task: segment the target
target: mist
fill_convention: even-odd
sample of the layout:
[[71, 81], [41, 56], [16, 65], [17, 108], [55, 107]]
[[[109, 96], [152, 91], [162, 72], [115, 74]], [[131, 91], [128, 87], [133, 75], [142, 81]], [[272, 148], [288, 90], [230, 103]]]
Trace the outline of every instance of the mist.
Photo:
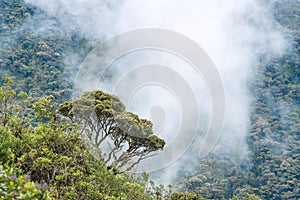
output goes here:
[[[286, 43], [281, 32], [282, 28], [272, 19], [271, 5], [253, 0], [214, 0], [210, 1], [198, 0], [181, 1], [177, 0], [167, 0], [163, 1], [157, 0], [147, 1], [129, 0], [111, 2], [103, 0], [54, 0], [50, 1], [44, 0], [24, 0], [28, 3], [33, 4], [59, 20], [67, 26], [74, 24], [79, 30], [79, 34], [94, 44], [102, 42], [106, 39], [131, 30], [142, 28], [158, 28], [171, 30], [184, 35], [195, 41], [205, 50], [216, 66], [223, 81], [226, 97], [226, 115], [222, 135], [213, 151], [221, 153], [224, 149], [238, 153], [242, 156], [247, 156], [247, 148], [246, 137], [248, 133], [250, 120], [250, 105], [251, 101], [247, 84], [261, 59], [269, 59], [281, 55], [285, 50]], [[194, 108], [195, 112], [199, 112], [200, 126], [197, 130], [197, 140], [191, 142], [196, 149], [201, 143], [201, 138], [207, 129], [211, 115], [211, 100], [203, 78], [196, 75], [188, 64], [177, 56], [159, 51], [146, 50], [141, 52], [135, 52], [114, 62], [110, 68], [113, 73], [110, 81], [100, 80], [97, 88], [102, 89], [107, 92], [114, 92], [115, 87], [121, 77], [139, 66], [154, 63], [167, 66], [180, 74], [190, 87], [197, 98], [198, 108]], [[176, 136], [181, 119], [181, 110], [180, 103], [172, 93], [159, 85], [153, 85], [133, 92], [129, 102], [124, 102], [129, 110], [153, 121], [156, 134], [165, 139], [168, 147]], [[172, 183], [178, 172], [186, 167], [186, 171], [191, 169], [185, 164], [199, 156], [196, 151], [189, 151], [189, 155], [183, 155], [164, 166], [163, 172], [157, 180], [161, 183]], [[146, 169], [154, 161], [150, 159], [141, 164], [140, 169]], [[82, 91], [90, 89], [84, 86], [89, 83], [82, 83]], [[143, 79], [142, 75], [131, 79]], [[187, 128], [194, 124], [186, 124]], [[127, 83], [129, 88], [131, 83]]]

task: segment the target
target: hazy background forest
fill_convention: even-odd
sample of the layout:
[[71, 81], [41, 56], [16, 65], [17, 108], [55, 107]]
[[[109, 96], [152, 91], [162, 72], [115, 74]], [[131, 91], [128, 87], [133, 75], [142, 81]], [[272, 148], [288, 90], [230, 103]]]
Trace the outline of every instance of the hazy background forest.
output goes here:
[[[87, 3], [80, 1], [70, 1], [0, 0], [0, 116], [1, 120], [0, 133], [0, 199], [203, 199], [300, 199], [300, 193], [300, 94], [300, 2], [296, 0], [268, 0], [239, 2], [234, 0], [203, 3], [173, 1], [145, 3], [142, 7], [137, 1], [91, 1]], [[111, 122], [119, 124], [117, 134], [108, 135], [119, 145], [127, 141], [134, 143], [131, 155], [146, 156], [143, 152], [151, 152], [162, 150], [168, 143], [168, 135], [153, 136], [150, 121], [144, 119], [144, 104], [136, 108], [127, 107], [128, 112], [118, 98], [110, 94], [110, 85], [127, 66], [141, 62], [135, 58], [130, 62], [126, 60], [120, 64], [125, 66], [118, 72], [118, 66], [112, 68], [105, 80], [100, 80], [104, 92], [86, 93], [78, 99], [73, 100], [73, 88], [75, 79], [81, 64], [92, 49], [107, 38], [128, 30], [144, 26], [170, 29], [183, 33], [200, 43], [214, 61], [223, 78], [228, 102], [224, 130], [217, 146], [207, 157], [200, 159], [198, 155], [200, 137], [196, 137], [195, 141], [183, 156], [171, 165], [163, 169], [153, 172], [133, 175], [130, 169], [130, 156], [121, 157], [118, 161], [127, 161], [119, 166], [104, 159], [97, 160], [85, 143], [81, 134], [87, 121], [90, 105], [81, 102], [91, 102], [100, 117], [106, 115]], [[134, 123], [146, 139], [136, 140], [121, 132], [128, 123]], [[143, 62], [162, 56], [149, 53], [137, 54]], [[75, 112], [83, 113], [78, 120], [71, 121]], [[116, 99], [117, 105], [112, 106], [104, 100]], [[74, 111], [74, 104], [78, 102], [85, 106]], [[95, 102], [90, 99], [90, 95], [96, 96]], [[116, 112], [118, 117], [117, 123], [113, 117]], [[181, 68], [182, 74], [190, 74]], [[199, 85], [193, 83], [194, 88], [199, 89]], [[210, 105], [205, 99], [203, 105]], [[172, 6], [178, 10], [173, 13]], [[125, 165], [129, 168], [123, 172]], [[156, 12], [161, 9], [167, 12]], [[176, 63], [171, 56], [172, 63]]]

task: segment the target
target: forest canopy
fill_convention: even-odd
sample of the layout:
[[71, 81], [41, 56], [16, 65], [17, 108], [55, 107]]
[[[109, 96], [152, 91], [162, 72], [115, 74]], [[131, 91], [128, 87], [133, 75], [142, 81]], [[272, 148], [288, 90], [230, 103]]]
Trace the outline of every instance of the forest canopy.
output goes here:
[[[118, 97], [99, 90], [85, 92], [78, 98], [72, 98], [73, 81], [80, 64], [95, 45], [80, 34], [73, 23], [64, 24], [58, 19], [31, 4], [27, 4], [22, 0], [0, 0], [0, 188], [0, 199], [99, 199], [112, 200], [123, 199], [160, 200], [245, 199], [249, 200], [264, 199], [300, 199], [300, 193], [300, 98], [300, 5], [298, 0], [268, 0], [262, 1], [272, 9], [272, 19], [279, 24], [278, 28], [289, 43], [287, 51], [277, 58], [262, 57], [256, 65], [257, 70], [248, 82], [248, 88], [251, 99], [250, 128], [247, 136], [248, 156], [241, 158], [230, 152], [212, 153], [204, 159], [192, 158], [193, 172], [178, 171], [175, 184], [165, 186], [155, 184], [147, 173], [135, 176], [128, 172], [142, 160], [162, 150], [166, 145], [164, 140], [153, 134], [151, 122], [128, 111]], [[47, 29], [36, 29], [46, 25]], [[71, 55], [74, 60], [67, 59]]]

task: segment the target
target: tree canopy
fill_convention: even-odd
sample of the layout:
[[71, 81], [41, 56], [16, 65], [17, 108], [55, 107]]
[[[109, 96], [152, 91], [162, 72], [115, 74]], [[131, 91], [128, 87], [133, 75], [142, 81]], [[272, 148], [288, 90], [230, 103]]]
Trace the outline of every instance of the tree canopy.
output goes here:
[[[0, 83], [0, 135], [0, 199], [138, 199], [145, 200], [164, 199], [168, 200], [191, 199], [202, 199], [200, 196], [210, 199], [259, 199], [257, 195], [263, 199], [299, 199], [300, 133], [300, 102], [299, 98], [300, 56], [300, 28], [300, 5], [298, 0], [264, 0], [270, 9], [274, 22], [281, 24], [277, 28], [281, 30], [288, 42], [287, 50], [278, 58], [261, 57], [255, 75], [248, 82], [252, 102], [249, 134], [247, 139], [249, 155], [242, 158], [225, 148], [201, 160], [197, 159], [198, 152], [187, 152], [192, 159], [183, 163], [188, 172], [180, 171], [174, 186], [176, 192], [155, 185], [146, 174], [134, 178], [127, 173], [115, 174], [126, 170], [131, 165], [124, 165], [121, 170], [116, 170], [122, 163], [133, 164], [138, 160], [144, 149], [146, 152], [153, 151], [143, 157], [152, 155], [163, 147], [162, 140], [150, 132], [151, 123], [144, 121], [132, 113], [126, 111], [124, 106], [117, 97], [99, 92], [104, 99], [95, 100], [95, 91], [89, 92], [77, 99], [71, 100], [73, 80], [80, 64], [95, 45], [94, 41], [87, 40], [79, 33], [75, 23], [64, 23], [31, 4], [27, 4], [22, 0], [0, 0]], [[109, 116], [107, 122], [114, 123], [112, 130], [107, 123], [105, 129], [97, 124], [95, 120], [107, 121], [100, 117]], [[61, 116], [56, 109], [62, 102], [61, 111], [69, 120]], [[140, 155], [129, 157], [127, 151], [136, 153]], [[105, 136], [104, 130], [110, 130], [109, 134]], [[109, 81], [112, 71], [105, 78]], [[98, 139], [94, 130], [99, 129]], [[77, 105], [82, 99], [82, 107]], [[95, 160], [95, 155], [99, 155], [99, 160]], [[83, 135], [88, 142], [84, 144]], [[124, 156], [117, 162], [123, 152]], [[122, 145], [122, 150], [116, 149]], [[138, 151], [133, 147], [139, 147]]]
[[85, 136], [88, 140], [88, 143], [92, 145], [92, 148], [99, 148], [106, 149], [106, 151], [102, 151], [98, 158], [107, 164], [109, 169], [113, 169], [117, 173], [118, 169], [121, 172], [130, 170], [142, 160], [150, 156], [154, 155], [153, 153], [159, 150], [162, 150], [165, 144], [165, 141], [154, 134], [152, 128], [152, 123], [146, 119], [140, 119], [137, 115], [130, 112], [127, 112], [124, 105], [118, 97], [99, 90], [86, 92], [79, 98], [68, 101], [59, 106], [58, 112], [64, 116], [69, 118], [73, 123], [77, 123], [81, 125], [81, 134]]

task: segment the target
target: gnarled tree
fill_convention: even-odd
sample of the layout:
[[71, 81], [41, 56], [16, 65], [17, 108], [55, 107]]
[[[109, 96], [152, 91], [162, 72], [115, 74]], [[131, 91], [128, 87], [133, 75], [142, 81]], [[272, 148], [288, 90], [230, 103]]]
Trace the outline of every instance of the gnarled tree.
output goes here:
[[165, 141], [152, 133], [152, 124], [149, 120], [141, 119], [136, 115], [125, 110], [125, 107], [118, 97], [96, 89], [96, 91], [86, 92], [79, 98], [64, 103], [59, 107], [58, 112], [72, 121], [81, 125], [81, 133], [88, 138], [89, 143], [95, 148], [102, 148], [107, 147], [100, 154], [100, 159], [107, 164], [108, 168], [113, 170], [116, 173], [130, 170], [142, 160], [148, 157], [155, 155], [154, 152], [164, 148]]

